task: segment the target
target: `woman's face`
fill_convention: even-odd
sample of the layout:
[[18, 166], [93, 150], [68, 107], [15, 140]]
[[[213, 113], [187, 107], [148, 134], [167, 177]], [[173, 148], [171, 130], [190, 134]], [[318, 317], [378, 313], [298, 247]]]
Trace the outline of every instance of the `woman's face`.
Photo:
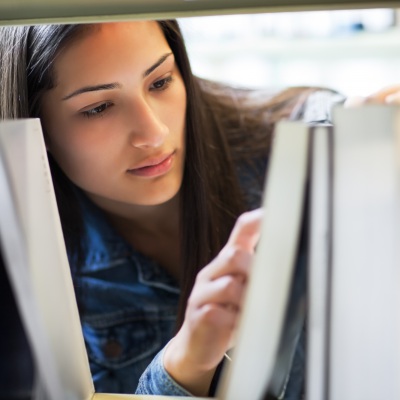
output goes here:
[[186, 93], [184, 84], [169, 46], [158, 24], [153, 21], [102, 24], [85, 33], [78, 39], [71, 42], [57, 57], [54, 65], [55, 87], [44, 94], [42, 101], [42, 121], [45, 129], [48, 149], [66, 175], [96, 203], [106, 211], [117, 212], [120, 207], [128, 205], [159, 205], [171, 199], [178, 193], [182, 182], [185, 152], [185, 131]]

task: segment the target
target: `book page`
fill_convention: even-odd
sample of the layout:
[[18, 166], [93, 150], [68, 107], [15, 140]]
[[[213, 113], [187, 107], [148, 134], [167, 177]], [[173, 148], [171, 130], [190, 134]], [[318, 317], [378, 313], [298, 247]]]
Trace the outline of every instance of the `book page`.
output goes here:
[[312, 147], [310, 171], [310, 220], [308, 258], [308, 299], [306, 361], [306, 400], [319, 400], [327, 398], [327, 384], [326, 380], [327, 368], [328, 326], [328, 306], [330, 273], [331, 269], [332, 217], [331, 213], [332, 201], [332, 139], [333, 131], [332, 126], [314, 126], [312, 136]]
[[333, 249], [331, 335], [329, 367], [330, 371], [330, 400], [347, 398], [358, 400], [400, 398], [400, 268], [400, 154], [399, 150], [400, 136], [400, 111], [396, 106], [368, 105], [354, 109], [335, 108], [333, 113], [335, 146], [334, 150]]
[[237, 344], [232, 356], [233, 361], [224, 375], [219, 392], [219, 397], [226, 400], [261, 399], [270, 381], [277, 354], [290, 293], [300, 235], [300, 228], [303, 217], [303, 206], [307, 175], [309, 136], [309, 125], [298, 122], [282, 122], [278, 124], [272, 152], [263, 203], [264, 213], [260, 238], [250, 276], [241, 318]]
[[6, 262], [16, 288], [16, 292], [20, 302], [24, 304], [23, 310], [29, 336], [32, 343], [42, 377], [51, 386], [50, 399], [86, 400], [91, 398], [94, 392], [87, 356], [82, 334], [78, 311], [52, 183], [43, 137], [39, 120], [17, 120], [0, 122], [0, 145], [3, 170], [3, 192], [8, 201], [8, 208], [2, 207], [1, 228], [2, 239], [14, 235], [6, 256]]

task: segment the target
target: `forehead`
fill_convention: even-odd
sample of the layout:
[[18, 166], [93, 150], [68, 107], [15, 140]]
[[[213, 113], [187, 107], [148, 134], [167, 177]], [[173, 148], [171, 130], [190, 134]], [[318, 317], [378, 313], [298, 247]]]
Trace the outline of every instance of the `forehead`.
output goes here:
[[158, 23], [154, 21], [132, 21], [124, 22], [97, 24], [85, 30], [61, 50], [54, 63], [55, 74], [57, 83], [61, 83], [66, 79], [73, 78], [78, 79], [81, 75], [95, 71], [100, 76], [102, 69], [116, 68], [124, 64], [128, 64], [136, 70], [145, 70], [154, 59], [171, 50]]
[[106, 45], [108, 43], [112, 43], [116, 44], [121, 43], [125, 43], [138, 48], [143, 47], [146, 43], [167, 42], [159, 25], [156, 21], [132, 21], [130, 22], [103, 23], [88, 25], [86, 29], [82, 29], [81, 34], [76, 37], [72, 42], [63, 49], [63, 53], [71, 51], [79, 51], [79, 49], [84, 49], [91, 46], [96, 43]]

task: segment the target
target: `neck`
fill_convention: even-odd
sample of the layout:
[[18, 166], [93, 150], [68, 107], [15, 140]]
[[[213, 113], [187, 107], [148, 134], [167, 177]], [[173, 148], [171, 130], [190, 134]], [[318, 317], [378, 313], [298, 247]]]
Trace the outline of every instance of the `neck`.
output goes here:
[[113, 208], [113, 212], [105, 210], [108, 220], [119, 234], [138, 251], [156, 261], [159, 265], [163, 267], [177, 280], [179, 280], [180, 262], [180, 236], [179, 232], [180, 228], [179, 223], [180, 218], [179, 209], [179, 194], [172, 199], [165, 203], [154, 206], [136, 206], [120, 204]]
[[118, 232], [124, 236], [128, 235], [132, 232], [156, 237], [161, 235], [175, 233], [177, 234], [179, 230], [179, 196], [176, 196], [167, 202], [160, 205], [148, 206], [128, 206], [119, 208], [117, 212], [107, 213], [109, 220]]

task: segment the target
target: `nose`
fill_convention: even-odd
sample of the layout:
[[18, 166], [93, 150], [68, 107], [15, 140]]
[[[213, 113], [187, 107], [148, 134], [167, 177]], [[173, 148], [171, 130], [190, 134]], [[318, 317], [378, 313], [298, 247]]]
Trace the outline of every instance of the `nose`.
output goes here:
[[137, 101], [130, 117], [131, 121], [131, 126], [133, 125], [130, 136], [130, 142], [133, 147], [140, 148], [146, 148], [159, 147], [164, 143], [165, 139], [169, 132], [168, 126], [164, 124], [160, 117], [160, 109], [155, 105], [150, 104], [145, 98], [143, 98]]

